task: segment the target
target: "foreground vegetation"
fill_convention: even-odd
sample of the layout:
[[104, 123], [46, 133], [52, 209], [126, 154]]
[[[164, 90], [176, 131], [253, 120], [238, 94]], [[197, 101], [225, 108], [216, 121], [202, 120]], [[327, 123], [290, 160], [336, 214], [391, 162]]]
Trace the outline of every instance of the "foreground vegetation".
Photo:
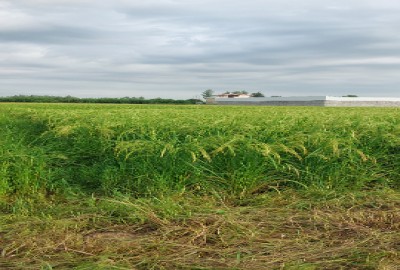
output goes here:
[[400, 236], [400, 110], [393, 108], [317, 108], [259, 107], [88, 105], [75, 104], [1, 104], [0, 169], [0, 269], [115, 269], [393, 269], [400, 264], [399, 250]]

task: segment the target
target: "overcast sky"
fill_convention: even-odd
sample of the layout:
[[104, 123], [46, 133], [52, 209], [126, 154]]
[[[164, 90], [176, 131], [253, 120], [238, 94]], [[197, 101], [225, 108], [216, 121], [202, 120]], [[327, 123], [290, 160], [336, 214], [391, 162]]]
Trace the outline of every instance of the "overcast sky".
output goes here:
[[69, 95], [81, 97], [109, 96], [114, 97], [130, 96], [188, 98], [199, 96], [206, 89], [210, 88], [218, 92], [241, 90], [252, 92], [260, 91], [266, 95], [337, 95], [356, 94], [362, 96], [400, 96], [400, 1], [395, 0], [226, 0], [156, 0], [0, 0], [0, 96], [22, 94], [49, 95]]

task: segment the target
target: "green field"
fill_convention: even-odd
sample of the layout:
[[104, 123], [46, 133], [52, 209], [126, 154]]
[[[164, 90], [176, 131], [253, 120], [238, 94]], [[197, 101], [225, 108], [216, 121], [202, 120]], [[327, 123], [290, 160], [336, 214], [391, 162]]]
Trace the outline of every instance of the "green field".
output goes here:
[[0, 269], [395, 269], [400, 263], [400, 109], [392, 108], [253, 107], [161, 105], [0, 104], [0, 254]]

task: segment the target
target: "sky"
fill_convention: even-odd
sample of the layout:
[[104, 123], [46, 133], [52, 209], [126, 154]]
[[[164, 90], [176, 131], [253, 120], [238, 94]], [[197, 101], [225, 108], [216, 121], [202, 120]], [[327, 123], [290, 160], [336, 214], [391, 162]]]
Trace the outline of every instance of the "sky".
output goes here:
[[200, 97], [204, 90], [213, 89], [215, 93], [230, 91], [245, 90], [251, 93], [261, 91], [265, 96], [346, 95], [400, 97], [400, 1], [396, 0], [230, 0], [9, 0], [0, 0], [0, 96], [20, 95], [49, 95], [87, 97], [154, 97], [185, 99]]

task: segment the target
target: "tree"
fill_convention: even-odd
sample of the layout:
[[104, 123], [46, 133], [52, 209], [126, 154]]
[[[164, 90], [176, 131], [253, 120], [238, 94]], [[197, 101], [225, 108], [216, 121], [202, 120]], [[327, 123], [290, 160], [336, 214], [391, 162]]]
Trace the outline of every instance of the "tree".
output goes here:
[[252, 92], [251, 97], [265, 97], [264, 94], [263, 94], [260, 92], [255, 92], [257, 93], [253, 93]]
[[202, 96], [204, 99], [212, 97], [214, 92], [212, 89], [208, 89], [202, 92]]
[[248, 92], [244, 90], [240, 91], [234, 91], [233, 94], [248, 94]]

